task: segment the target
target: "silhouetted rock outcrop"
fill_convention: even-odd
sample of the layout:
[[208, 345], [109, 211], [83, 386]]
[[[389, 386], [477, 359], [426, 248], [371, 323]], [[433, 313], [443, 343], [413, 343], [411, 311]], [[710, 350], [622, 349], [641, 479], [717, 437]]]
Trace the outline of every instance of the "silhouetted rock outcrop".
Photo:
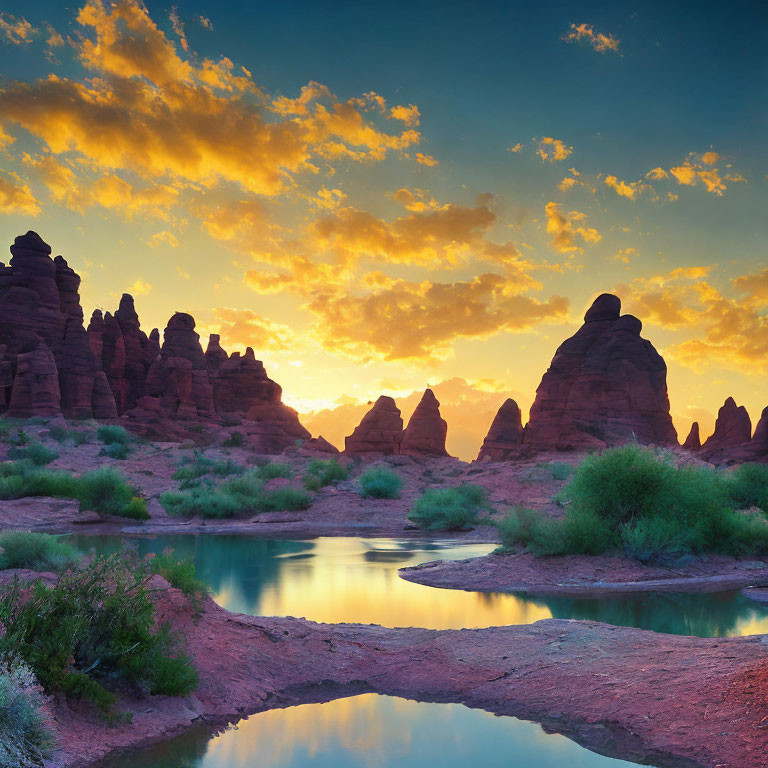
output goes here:
[[345, 453], [352, 455], [362, 455], [367, 454], [390, 455], [399, 453], [400, 445], [403, 435], [403, 422], [400, 411], [392, 397], [381, 395], [373, 406], [365, 415], [352, 434], [345, 439]]
[[635, 439], [643, 443], [677, 444], [677, 435], [670, 416], [665, 362], [650, 342], [641, 338], [642, 321], [631, 315], [620, 316], [621, 303], [617, 295], [603, 294], [597, 298], [586, 313], [582, 327], [559, 347], [539, 386], [522, 442], [534, 449], [555, 449], [565, 450], [613, 445]]
[[738, 406], [733, 398], [728, 397], [718, 412], [714, 432], [703, 444], [700, 451], [700, 456], [705, 460], [717, 464], [732, 463], [745, 460], [744, 456], [757, 449], [758, 445], [750, 446], [752, 434], [751, 420], [745, 406]]
[[697, 450], [701, 448], [699, 425], [698, 422], [693, 422], [688, 435], [682, 446], [684, 449], [693, 450]]
[[517, 451], [522, 440], [523, 430], [520, 408], [514, 400], [509, 398], [502, 404], [493, 421], [478, 455], [478, 461], [500, 461], [508, 459]]
[[[109, 418], [115, 416], [115, 406], [109, 391], [105, 391], [99, 365], [92, 353], [83, 323], [83, 315], [78, 294], [80, 279], [61, 256], [51, 259], [51, 249], [34, 231], [15, 238], [9, 267], [0, 264], [0, 337], [5, 345], [4, 363], [9, 363], [13, 380], [12, 389], [18, 385], [24, 388], [18, 396], [5, 394], [4, 400], [13, 406], [13, 413], [27, 412], [29, 416], [52, 415], [61, 411], [67, 416]], [[40, 377], [39, 387], [28, 380], [31, 375]], [[58, 379], [55, 389], [49, 382], [51, 375]]]
[[447, 422], [440, 416], [439, 403], [431, 389], [427, 389], [412, 415], [404, 432], [400, 446], [400, 454], [420, 456], [448, 456], [445, 446], [447, 431]]

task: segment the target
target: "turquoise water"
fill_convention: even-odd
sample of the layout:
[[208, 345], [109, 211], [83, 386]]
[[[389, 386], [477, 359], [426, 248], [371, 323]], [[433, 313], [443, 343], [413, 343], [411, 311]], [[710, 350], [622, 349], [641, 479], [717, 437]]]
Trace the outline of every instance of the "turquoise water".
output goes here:
[[212, 738], [202, 730], [173, 741], [111, 760], [103, 764], [103, 768], [306, 768], [466, 768], [475, 764], [486, 768], [626, 768], [637, 764], [598, 755], [557, 734], [547, 734], [536, 724], [509, 717], [498, 717], [457, 704], [420, 703], [372, 693], [320, 704], [309, 704], [258, 714], [239, 724], [238, 728]]
[[[505, 594], [436, 589], [402, 580], [396, 572], [401, 567], [438, 559], [458, 559], [488, 554], [495, 546], [488, 544], [462, 545], [444, 541], [344, 538], [322, 538], [309, 541], [272, 540], [241, 536], [174, 536], [131, 540], [141, 555], [173, 549], [179, 557], [194, 559], [199, 577], [211, 587], [214, 599], [229, 610], [256, 615], [298, 616], [322, 622], [374, 623], [389, 626], [416, 626], [439, 629], [524, 624], [547, 618], [590, 619], [673, 634], [719, 636], [768, 633], [768, 609], [731, 592], [702, 595], [652, 594], [599, 599], [533, 598]], [[118, 550], [127, 541], [116, 537], [78, 537], [72, 537], [79, 547], [104, 552]]]
[[[532, 599], [510, 594], [488, 594], [430, 588], [399, 579], [397, 568], [437, 559], [458, 559], [483, 555], [494, 549], [488, 544], [459, 545], [446, 541], [345, 538], [324, 538], [308, 541], [269, 540], [239, 536], [177, 536], [130, 540], [140, 555], [172, 548], [179, 557], [194, 558], [199, 576], [210, 586], [215, 600], [230, 610], [258, 615], [292, 615], [325, 622], [358, 622], [397, 626], [418, 626], [441, 629], [528, 623], [549, 617], [590, 619], [672, 633], [719, 636], [768, 632], [768, 610], [732, 593], [709, 595], [658, 594], [598, 600], [556, 598]], [[102, 768], [424, 768], [463, 768], [474, 763], [493, 768], [617, 768], [636, 764], [595, 754], [562, 736], [545, 733], [539, 725], [451, 704], [420, 703], [371, 693], [320, 704], [309, 704], [257, 714], [217, 737], [202, 729], [174, 741], [109, 760]], [[85, 549], [111, 553], [128, 543], [121, 538], [77, 536], [74, 543]]]

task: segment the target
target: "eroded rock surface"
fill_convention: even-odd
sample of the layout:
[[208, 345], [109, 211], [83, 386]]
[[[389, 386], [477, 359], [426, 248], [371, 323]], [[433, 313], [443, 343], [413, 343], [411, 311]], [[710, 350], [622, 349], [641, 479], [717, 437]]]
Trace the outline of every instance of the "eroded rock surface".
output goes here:
[[445, 446], [447, 431], [447, 423], [440, 415], [439, 402], [431, 389], [427, 389], [411, 417], [403, 434], [399, 452], [404, 455], [423, 456], [448, 456]]
[[519, 446], [522, 441], [523, 429], [520, 408], [514, 400], [509, 398], [502, 405], [497, 413], [485, 438], [478, 455], [478, 461], [502, 461], [508, 459], [517, 452]]
[[400, 453], [400, 445], [403, 435], [403, 422], [400, 410], [392, 397], [381, 395], [365, 415], [352, 434], [345, 439], [345, 452], [350, 455], [363, 455], [367, 454], [382, 455], [394, 455]]

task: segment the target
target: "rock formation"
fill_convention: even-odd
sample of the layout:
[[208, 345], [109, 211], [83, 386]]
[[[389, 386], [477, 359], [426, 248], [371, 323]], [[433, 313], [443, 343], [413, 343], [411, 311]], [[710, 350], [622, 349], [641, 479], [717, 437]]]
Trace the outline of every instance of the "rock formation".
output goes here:
[[728, 397], [718, 412], [714, 432], [704, 443], [702, 447], [702, 451], [710, 451], [737, 446], [750, 441], [752, 431], [750, 418], [745, 406], [738, 406], [733, 398]]
[[697, 450], [701, 448], [699, 425], [698, 422], [693, 422], [688, 435], [682, 446], [684, 449], [693, 450]]
[[[100, 373], [100, 366], [92, 354], [87, 334], [83, 326], [83, 315], [78, 294], [80, 279], [61, 256], [51, 259], [51, 248], [34, 231], [15, 238], [9, 267], [0, 263], [0, 336], [5, 346], [3, 362], [9, 364], [13, 381], [12, 390], [18, 385], [22, 388], [18, 395], [6, 392], [3, 398], [14, 413], [47, 416], [62, 412], [67, 416], [79, 418], [110, 418], [116, 415], [114, 400]], [[8, 378], [8, 366], [4, 365], [4, 377]], [[51, 382], [51, 376], [57, 380], [55, 388]]]
[[620, 315], [621, 302], [617, 296], [602, 293], [585, 314], [583, 326], [559, 347], [537, 390], [529, 421], [524, 431], [523, 443], [535, 449], [560, 449], [601, 448], [635, 439], [643, 443], [677, 444], [677, 435], [670, 416], [665, 362], [650, 342], [641, 338], [642, 321], [631, 315]]
[[520, 408], [514, 400], [509, 397], [499, 409], [486, 436], [478, 455], [478, 461], [501, 461], [510, 458], [517, 450], [522, 440], [523, 430]]
[[427, 456], [448, 456], [445, 446], [447, 431], [447, 422], [440, 417], [439, 403], [431, 389], [427, 389], [418, 405], [413, 413], [403, 434], [399, 453], [404, 455]]
[[345, 439], [345, 453], [352, 455], [362, 455], [367, 454], [390, 455], [399, 453], [400, 445], [403, 435], [403, 422], [400, 411], [392, 397], [382, 395], [365, 415], [352, 434]]

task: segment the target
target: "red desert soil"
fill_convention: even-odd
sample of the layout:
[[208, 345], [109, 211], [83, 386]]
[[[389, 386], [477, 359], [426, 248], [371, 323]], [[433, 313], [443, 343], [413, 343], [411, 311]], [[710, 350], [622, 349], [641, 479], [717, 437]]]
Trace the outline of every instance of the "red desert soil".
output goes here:
[[186, 634], [187, 646], [201, 675], [198, 692], [184, 700], [159, 697], [123, 701], [123, 706], [134, 714], [132, 723], [110, 728], [82, 708], [72, 709], [60, 700], [48, 706], [62, 748], [51, 765], [60, 768], [88, 766], [112, 752], [168, 738], [195, 723], [209, 722], [212, 728], [262, 710], [371, 692], [435, 702], [453, 702], [537, 721], [549, 731], [560, 732], [599, 752], [661, 766], [752, 768], [768, 765], [767, 695], [768, 637], [706, 639], [672, 636], [592, 622], [549, 620], [526, 626], [453, 631], [384, 628], [373, 625], [323, 625], [292, 618], [261, 618], [229, 613], [208, 600], [201, 618], [194, 619], [187, 599], [156, 576], [158, 614]]
[[558, 557], [537, 557], [528, 553], [499, 554], [454, 561], [435, 561], [400, 569], [399, 575], [406, 580], [434, 587], [493, 592], [515, 592], [536, 595], [600, 596], [605, 594], [649, 591], [710, 592], [768, 585], [768, 562], [739, 560], [722, 556], [714, 556], [676, 567], [653, 566], [617, 556], [592, 556], [574, 555]]

